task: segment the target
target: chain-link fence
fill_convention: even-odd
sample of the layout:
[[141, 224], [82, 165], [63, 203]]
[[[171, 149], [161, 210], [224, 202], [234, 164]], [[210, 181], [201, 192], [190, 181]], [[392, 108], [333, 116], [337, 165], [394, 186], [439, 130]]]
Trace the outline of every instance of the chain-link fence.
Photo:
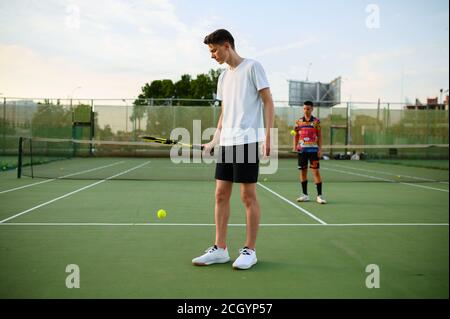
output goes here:
[[[193, 120], [201, 120], [201, 130], [216, 126], [220, 113], [220, 105], [214, 100], [204, 100], [155, 99], [139, 100], [121, 99], [107, 100], [85, 99], [23, 99], [3, 98], [0, 107], [0, 155], [16, 155], [18, 137], [39, 137], [89, 139], [92, 134], [91, 128], [87, 126], [78, 126], [74, 128], [74, 123], [84, 123], [91, 122], [93, 126], [93, 139], [100, 140], [137, 141], [140, 134], [150, 134], [167, 137], [174, 128], [183, 127], [193, 136]], [[313, 114], [321, 119], [324, 145], [342, 145], [346, 144], [359, 145], [432, 144], [448, 144], [449, 110], [411, 110], [394, 103], [352, 103], [340, 103], [332, 108], [315, 108]], [[287, 106], [287, 102], [275, 101], [275, 127], [278, 128], [279, 146], [283, 148], [291, 147], [293, 138], [290, 134], [296, 120], [304, 114], [302, 108]]]

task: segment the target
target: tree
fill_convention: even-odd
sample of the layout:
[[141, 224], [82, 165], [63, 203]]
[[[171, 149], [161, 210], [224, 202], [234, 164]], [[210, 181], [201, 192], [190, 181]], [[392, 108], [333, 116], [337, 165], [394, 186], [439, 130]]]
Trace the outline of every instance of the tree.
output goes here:
[[161, 98], [174, 98], [175, 96], [175, 87], [172, 81], [173, 80], [168, 80], [166, 79], [161, 81]]
[[137, 119], [138, 123], [138, 128], [134, 127], [135, 132], [136, 131], [140, 131], [141, 129], [141, 119], [144, 117], [146, 109], [146, 106], [142, 104], [135, 104], [133, 107], [133, 111], [131, 117], [130, 115], [130, 120], [134, 123], [135, 123]]
[[32, 135], [36, 137], [51, 137], [70, 138], [72, 133], [72, 113], [70, 109], [65, 109], [63, 105], [60, 104], [59, 99], [56, 104], [54, 104], [48, 100], [44, 100], [44, 103], [38, 103], [38, 108], [32, 119]]
[[[146, 83], [141, 89], [141, 92], [134, 104], [137, 105], [153, 105], [153, 102], [145, 102], [149, 99], [170, 99], [174, 98], [179, 99], [202, 99], [209, 100], [213, 99], [216, 91], [218, 78], [223, 70], [221, 69], [215, 70], [211, 69], [207, 74], [198, 74], [194, 80], [189, 74], [182, 74], [181, 79], [174, 83], [170, 79], [158, 80], [153, 80], [150, 84]], [[181, 101], [177, 105], [210, 105], [210, 102], [205, 103]]]
[[220, 75], [224, 70], [225, 69], [220, 69], [214, 70], [212, 68], [209, 72], [209, 76], [213, 84], [213, 88], [215, 93], [217, 90], [217, 85], [218, 79]]
[[162, 96], [162, 81], [160, 80], [156, 80], [151, 82], [150, 86], [149, 87], [147, 83], [148, 89], [148, 91], [145, 91], [143, 92], [145, 96], [151, 98], [151, 97], [156, 98], [158, 98]]
[[110, 125], [108, 124], [106, 125], [105, 125], [103, 129], [98, 128], [97, 131], [97, 135], [100, 140], [113, 140], [115, 136], [115, 135], [112, 131], [112, 129]]
[[190, 90], [191, 86], [191, 81], [192, 79], [190, 75], [186, 74], [182, 75], [180, 80], [175, 83], [175, 96], [178, 98], [191, 98], [191, 94]]
[[213, 97], [213, 87], [212, 82], [208, 75], [204, 74], [199, 74], [196, 79], [191, 82], [191, 92], [194, 98], [199, 99], [212, 99]]

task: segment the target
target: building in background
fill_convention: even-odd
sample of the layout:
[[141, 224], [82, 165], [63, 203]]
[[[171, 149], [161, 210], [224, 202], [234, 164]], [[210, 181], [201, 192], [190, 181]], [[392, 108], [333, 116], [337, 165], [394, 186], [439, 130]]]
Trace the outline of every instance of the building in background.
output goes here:
[[418, 99], [417, 98], [414, 105], [406, 105], [405, 108], [411, 110], [415, 109], [420, 110], [448, 110], [448, 101], [449, 99], [448, 94], [445, 98], [445, 102], [444, 100], [443, 103], [439, 103], [438, 98], [439, 97], [433, 98], [427, 98], [427, 102], [424, 104]]
[[341, 103], [341, 76], [328, 83], [316, 82], [289, 80], [289, 106], [302, 106], [305, 101], [310, 101], [314, 102], [314, 106], [321, 107], [331, 107]]

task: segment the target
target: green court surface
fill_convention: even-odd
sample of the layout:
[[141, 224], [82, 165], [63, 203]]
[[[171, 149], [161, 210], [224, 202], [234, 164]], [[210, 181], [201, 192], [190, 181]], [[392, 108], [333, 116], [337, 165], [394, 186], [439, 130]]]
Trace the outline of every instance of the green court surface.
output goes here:
[[[257, 245], [258, 262], [251, 270], [241, 271], [233, 270], [230, 263], [205, 267], [194, 267], [190, 261], [214, 243], [214, 182], [211, 167], [182, 165], [190, 174], [167, 172], [166, 161], [155, 159], [107, 158], [89, 162], [68, 161], [64, 167], [58, 168], [58, 162], [42, 165], [41, 174], [53, 177], [82, 173], [73, 179], [16, 178], [16, 170], [0, 172], [0, 298], [335, 298], [449, 298], [448, 168], [435, 169], [408, 165], [345, 161], [321, 161], [327, 205], [320, 205], [314, 202], [300, 203], [295, 202], [300, 190], [295, 160], [280, 160], [276, 175], [261, 175], [258, 187], [258, 196], [261, 208], [261, 224]], [[245, 240], [245, 211], [239, 197], [239, 185], [235, 185], [232, 198], [228, 246], [233, 261]], [[66, 266], [76, 264], [80, 270], [80, 288], [66, 288]], [[374, 264], [379, 268], [380, 287], [368, 289], [366, 266]], [[155, 212], [162, 207], [169, 213], [165, 219], [158, 219]], [[310, 178], [309, 194], [316, 194]], [[89, 168], [103, 167], [97, 171], [83, 172]]]

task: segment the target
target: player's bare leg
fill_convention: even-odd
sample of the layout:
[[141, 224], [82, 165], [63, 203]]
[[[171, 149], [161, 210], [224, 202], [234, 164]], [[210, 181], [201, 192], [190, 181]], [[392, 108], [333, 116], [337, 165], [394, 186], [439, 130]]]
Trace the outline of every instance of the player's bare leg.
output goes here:
[[260, 218], [260, 209], [256, 194], [256, 183], [241, 183], [241, 199], [246, 209], [247, 228], [246, 237], [246, 246], [239, 250], [240, 254], [233, 264], [233, 268], [238, 269], [248, 269], [257, 263], [256, 253], [255, 249], [256, 243], [256, 239], [258, 231]]
[[257, 199], [256, 190], [256, 183], [241, 183], [241, 189], [240, 187], [241, 195], [241, 199], [245, 207], [246, 211], [247, 230], [246, 235], [246, 247], [254, 250], [256, 245], [256, 240], [259, 226], [260, 216], [260, 207]]
[[228, 181], [216, 180], [215, 203], [215, 213], [216, 235], [216, 239], [215, 244], [220, 248], [225, 248], [226, 246], [227, 229], [230, 212], [230, 199], [232, 191], [232, 187], [233, 183]]
[[216, 238], [215, 245], [207, 249], [204, 254], [191, 260], [193, 264], [199, 266], [204, 266], [219, 263], [225, 263], [229, 261], [230, 257], [226, 245], [226, 241], [228, 220], [230, 213], [230, 200], [232, 188], [232, 182], [217, 180], [216, 183], [216, 197], [215, 211], [216, 233]]
[[320, 174], [319, 169], [310, 169], [312, 170], [313, 180], [314, 178], [314, 183], [317, 184], [322, 182], [322, 179]]
[[300, 181], [302, 182], [307, 181], [307, 168], [303, 169], [300, 172]]

